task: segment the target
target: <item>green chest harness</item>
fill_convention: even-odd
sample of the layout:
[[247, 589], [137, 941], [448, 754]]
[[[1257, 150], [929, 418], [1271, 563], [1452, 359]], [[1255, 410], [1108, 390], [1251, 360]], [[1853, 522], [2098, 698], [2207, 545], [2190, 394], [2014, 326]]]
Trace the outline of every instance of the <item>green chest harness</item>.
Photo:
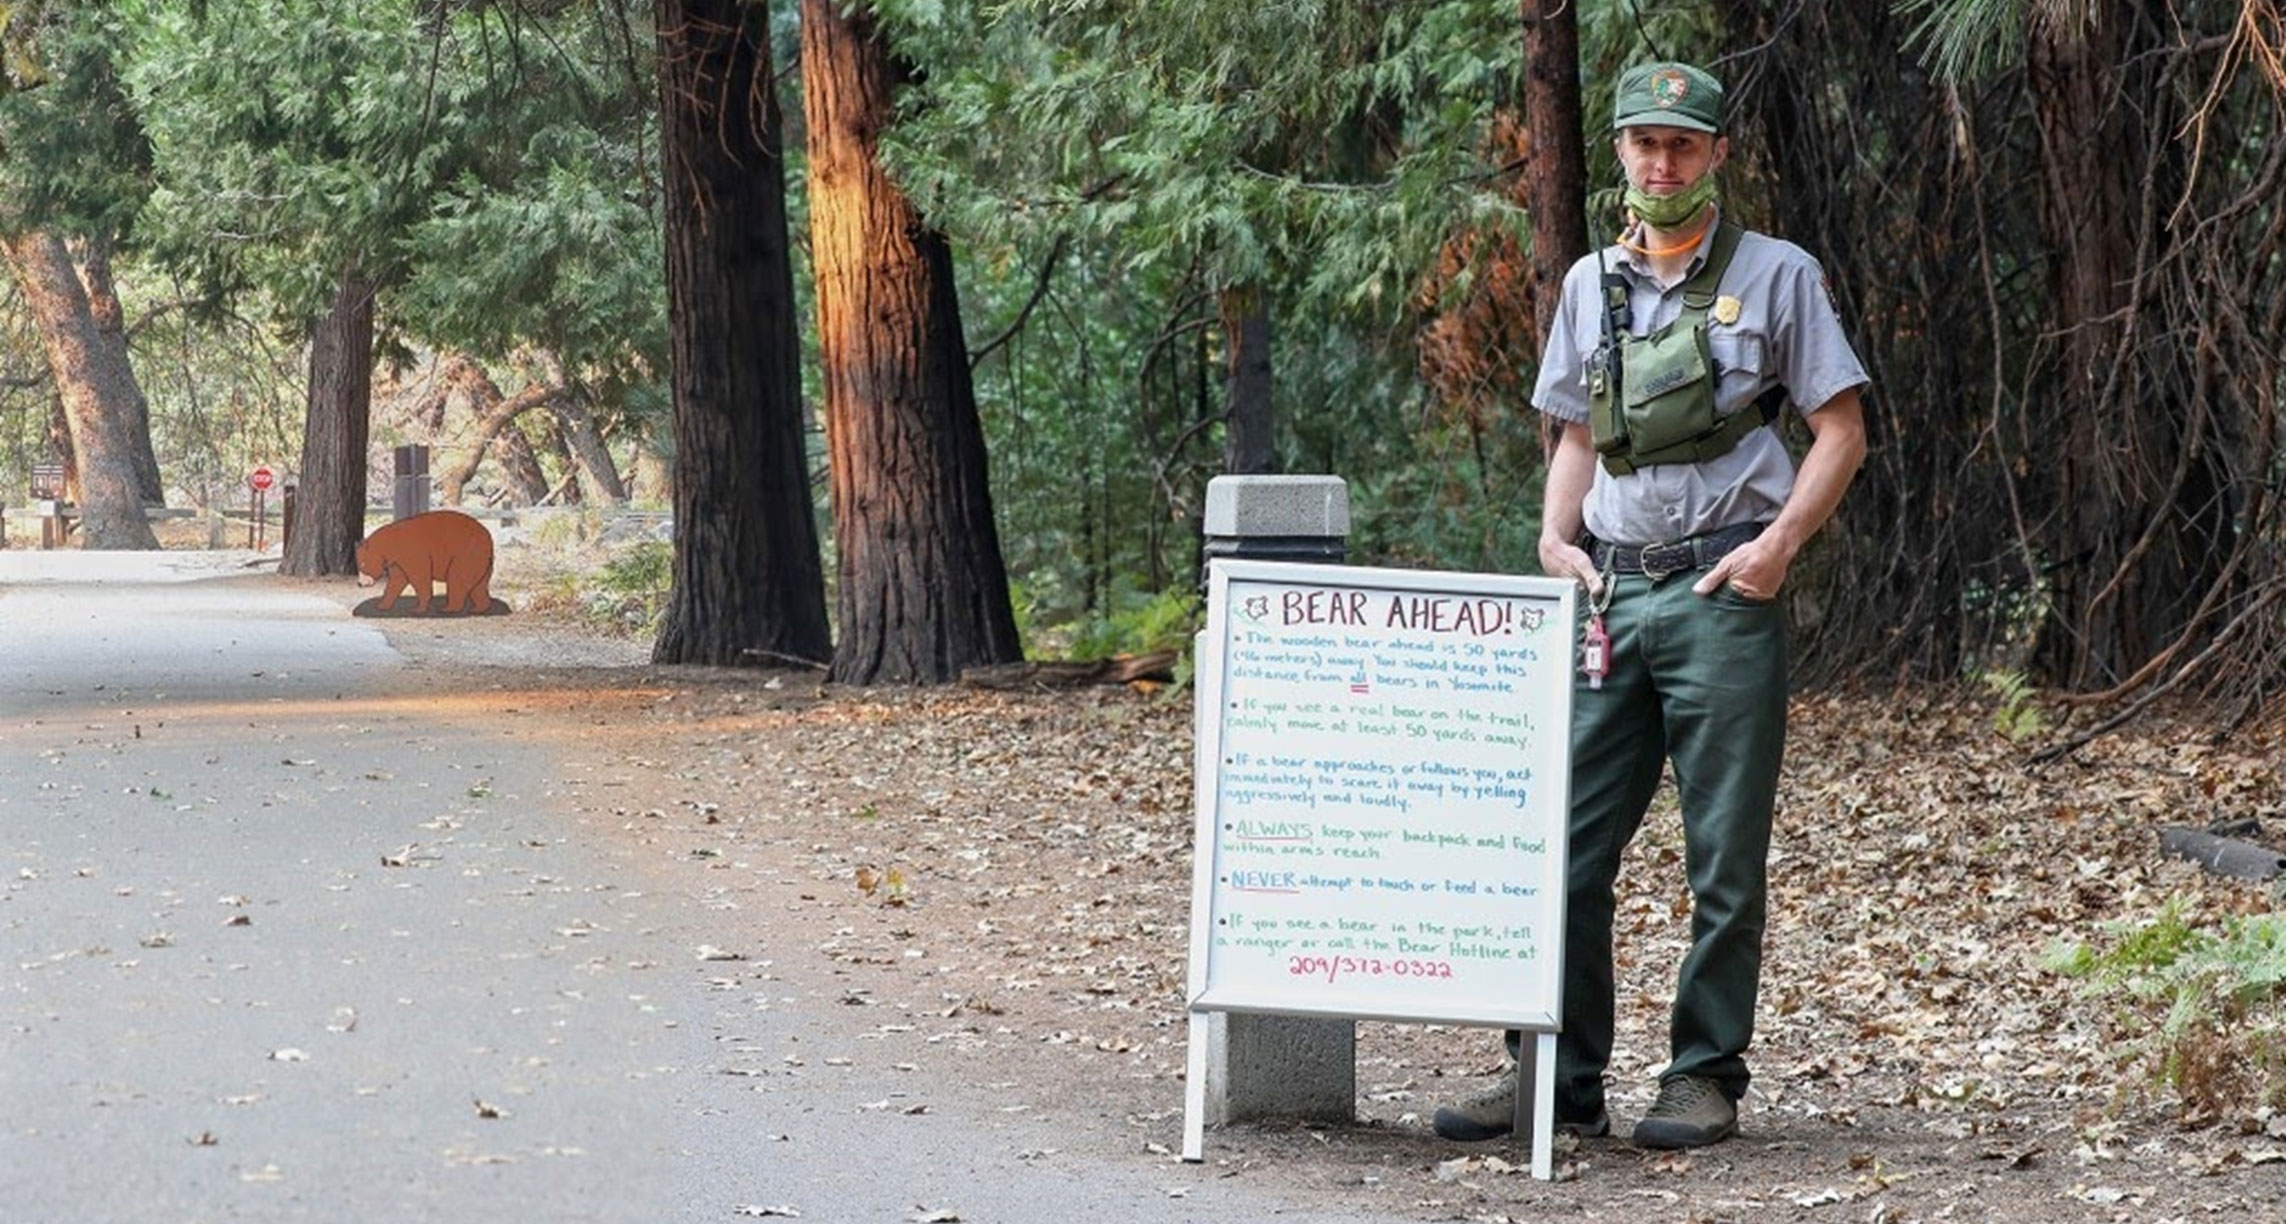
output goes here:
[[1642, 338], [1631, 334], [1628, 281], [1607, 271], [1601, 280], [1604, 297], [1603, 344], [1589, 370], [1590, 424], [1595, 446], [1607, 471], [1621, 476], [1652, 465], [1702, 462], [1729, 452], [1749, 434], [1777, 419], [1785, 398], [1783, 386], [1772, 387], [1753, 406], [1724, 416], [1717, 412], [1716, 391], [1720, 370], [1714, 361], [1708, 336], [1708, 319], [1720, 282], [1739, 245], [1742, 229], [1725, 221], [1719, 225], [1707, 261], [1682, 287], [1683, 308], [1676, 318]]

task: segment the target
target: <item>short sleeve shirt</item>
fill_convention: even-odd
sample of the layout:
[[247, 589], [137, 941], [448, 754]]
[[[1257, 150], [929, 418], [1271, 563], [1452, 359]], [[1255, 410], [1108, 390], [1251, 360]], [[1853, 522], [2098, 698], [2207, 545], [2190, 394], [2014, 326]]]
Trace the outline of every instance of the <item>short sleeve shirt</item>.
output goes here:
[[[1794, 409], [1806, 415], [1869, 379], [1848, 341], [1817, 260], [1792, 243], [1750, 231], [1744, 234], [1717, 288], [1717, 308], [1709, 316], [1709, 345], [1718, 370], [1717, 411], [1748, 411], [1765, 389], [1782, 384]], [[1654, 465], [1616, 476], [1598, 463], [1584, 507], [1585, 526], [1598, 540], [1635, 547], [1681, 539], [1716, 529], [1775, 518], [1793, 488], [1794, 464], [1777, 429], [1756, 429], [1729, 452], [1703, 462]], [[1631, 328], [1638, 337], [1673, 321], [1683, 309], [1682, 284], [1704, 264], [1713, 244], [1711, 226], [1679, 282], [1663, 286], [1640, 257], [1617, 245], [1583, 258], [1568, 271], [1532, 398], [1538, 411], [1568, 423], [1586, 422], [1589, 412], [1587, 373], [1602, 344], [1600, 277], [1605, 266], [1625, 277], [1630, 287]], [[1735, 319], [1722, 322], [1731, 312], [1725, 298], [1737, 301]]]

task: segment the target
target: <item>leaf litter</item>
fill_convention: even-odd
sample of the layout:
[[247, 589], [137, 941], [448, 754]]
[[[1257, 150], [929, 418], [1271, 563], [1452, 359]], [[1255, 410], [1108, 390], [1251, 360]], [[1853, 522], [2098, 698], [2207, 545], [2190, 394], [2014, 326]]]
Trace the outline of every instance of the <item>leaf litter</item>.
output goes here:
[[[1973, 699], [1878, 700], [1836, 695], [1797, 700], [1771, 861], [1772, 903], [1751, 1091], [1738, 1141], [1680, 1159], [1637, 1152], [1623, 1138], [1656, 1089], [1671, 982], [1690, 927], [1671, 781], [1627, 857], [1618, 898], [1619, 1033], [1610, 1094], [1617, 1138], [1585, 1140], [1554, 1183], [1531, 1182], [1523, 1145], [1462, 1148], [1429, 1135], [1426, 1116], [1499, 1069], [1497, 1036], [1462, 1025], [1359, 1023], [1359, 1122], [1327, 1130], [1272, 1123], [1214, 1132], [1202, 1175], [1234, 1176], [1294, 1195], [1415, 1218], [1536, 1218], [1542, 1210], [1639, 1217], [1646, 1193], [1696, 1204], [1694, 1219], [1753, 1217], [2082, 1219], [2105, 1187], [2133, 1186], [2135, 1217], [2266, 1220], [2286, 1213], [2286, 1159], [2263, 1111], [2194, 1119], [2121, 1028], [2118, 1007], [2041, 966], [2048, 946], [2152, 915], [2171, 898], [2203, 922], [2277, 908], [2262, 886], [2221, 880], [2157, 853], [2158, 826], [2251, 815], [2286, 833], [2285, 778], [2266, 734], [2213, 746], [2196, 719], [2109, 736], [2038, 770]], [[1005, 1110], [1102, 1115], [1166, 1161], [1181, 1131], [1192, 809], [1189, 705], [1113, 689], [1029, 695], [965, 690], [850, 692], [694, 669], [657, 675], [608, 730], [611, 750], [644, 763], [597, 812], [659, 851], [660, 870], [691, 872], [769, 917], [729, 909], [701, 959], [760, 940], [784, 963], [805, 948], [838, 975], [843, 1002], [931, 1021], [900, 1037], [926, 1076], [1020, 1076]], [[569, 735], [596, 735], [592, 692]]]

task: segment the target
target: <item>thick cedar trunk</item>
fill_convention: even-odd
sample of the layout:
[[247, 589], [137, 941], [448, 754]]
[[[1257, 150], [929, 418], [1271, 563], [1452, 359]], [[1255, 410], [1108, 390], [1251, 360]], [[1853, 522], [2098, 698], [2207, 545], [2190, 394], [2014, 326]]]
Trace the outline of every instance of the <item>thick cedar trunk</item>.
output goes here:
[[[2137, 321], [2136, 253], [2148, 175], [2159, 198], [2172, 201], [2182, 176], [2170, 165], [2181, 157], [2166, 112], [2174, 95], [2157, 76], [2156, 33], [2132, 4], [2109, 7], [2083, 30], [2035, 24], [2030, 41], [2028, 79], [2041, 147], [2041, 224], [2052, 251], [2053, 328], [2061, 335], [2057, 385], [2067, 429], [2057, 441], [2059, 522], [2052, 543], [2063, 631], [2048, 635], [2044, 670], [2075, 688], [2116, 684], [2177, 633], [2229, 547], [2230, 522], [2199, 508], [2221, 504], [2195, 464], [2184, 488], [2169, 488], [2186, 448], [2197, 447], [2186, 390], [2196, 379], [2170, 361], [2178, 346], [2156, 338], [2123, 344]], [[2176, 236], [2162, 226], [2155, 236], [2155, 266]]]
[[1571, 265], [1590, 250], [1585, 209], [1586, 176], [1578, 42], [1578, 6], [1571, 0], [1521, 0], [1526, 64], [1524, 106], [1531, 165], [1522, 177], [1532, 226], [1531, 277], [1535, 341], [1543, 345], [1559, 306], [1563, 280]]
[[367, 458], [373, 342], [374, 287], [353, 271], [344, 272], [331, 307], [313, 328], [307, 401], [295, 515], [280, 565], [281, 574], [307, 576], [355, 574], [355, 547], [363, 539], [367, 500]]
[[675, 523], [672, 589], [652, 655], [656, 662], [756, 666], [825, 661], [831, 651], [820, 554], [807, 472], [783, 160], [769, 44], [769, 6], [732, 0], [661, 0], [657, 6], [675, 453], [671, 480]]
[[134, 374], [126, 336], [123, 311], [110, 270], [108, 241], [90, 242], [80, 270], [103, 359], [111, 365], [116, 384], [123, 388], [124, 401], [121, 406], [139, 493], [147, 505], [165, 505], [164, 484], [153, 444], [148, 402]]
[[1271, 352], [1271, 321], [1267, 301], [1259, 286], [1244, 286], [1222, 290], [1219, 301], [1226, 353], [1225, 386], [1225, 473], [1237, 475], [1271, 474], [1277, 470], [1274, 436], [1273, 375]]
[[950, 682], [967, 666], [1014, 661], [1021, 653], [989, 493], [985, 446], [969, 374], [948, 245], [887, 177], [876, 155], [906, 70], [882, 42], [869, 7], [845, 14], [840, 0], [804, 0], [802, 28], [804, 94], [809, 144], [809, 208], [831, 464], [831, 493], [840, 549], [839, 632], [833, 676], [857, 684]]
[[131, 401], [141, 398], [124, 368], [107, 358], [105, 346], [82, 283], [62, 239], [50, 231], [36, 231], [0, 236], [0, 253], [13, 270], [38, 327], [67, 422], [79, 491], [81, 547], [92, 549], [156, 549], [159, 545], [144, 510], [130, 438]]

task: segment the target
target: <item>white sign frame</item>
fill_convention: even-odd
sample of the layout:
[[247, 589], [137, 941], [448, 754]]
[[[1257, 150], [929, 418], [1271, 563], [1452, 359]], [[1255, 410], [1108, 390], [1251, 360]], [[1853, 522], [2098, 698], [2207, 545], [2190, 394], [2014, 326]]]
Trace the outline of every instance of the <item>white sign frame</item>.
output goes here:
[[[1488, 1025], [1536, 1032], [1535, 1174], [1545, 1176], [1561, 986], [1572, 685], [1576, 661], [1576, 583], [1551, 578], [1219, 559], [1210, 567], [1207, 620], [1196, 654], [1195, 823], [1188, 1001], [1192, 1022], [1185, 1158], [1202, 1156], [1207, 1013], [1229, 1012]], [[1431, 904], [1475, 922], [1355, 922], [1322, 907]], [[1467, 988], [1445, 998], [1415, 985], [1458, 980]], [[1450, 823], [1434, 832], [1417, 827], [1431, 810]], [[1267, 811], [1288, 819], [1248, 820], [1242, 813]]]

